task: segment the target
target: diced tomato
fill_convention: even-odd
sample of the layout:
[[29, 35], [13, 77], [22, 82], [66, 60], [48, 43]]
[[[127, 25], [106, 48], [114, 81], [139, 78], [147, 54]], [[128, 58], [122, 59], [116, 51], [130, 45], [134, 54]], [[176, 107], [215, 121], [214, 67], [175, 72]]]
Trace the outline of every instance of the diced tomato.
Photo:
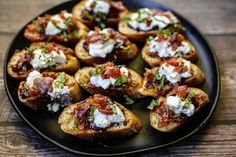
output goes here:
[[100, 94], [96, 94], [94, 95], [92, 100], [93, 104], [97, 104], [99, 106], [106, 106], [108, 103], [108, 97], [99, 95]]
[[152, 21], [151, 19], [147, 19], [146, 21], [146, 25], [149, 27], [151, 25]]
[[105, 70], [102, 74], [102, 78], [105, 79], [109, 79], [110, 77], [114, 78], [118, 78], [121, 74], [120, 70], [118, 69], [120, 68], [109, 68]]
[[167, 61], [166, 62], [166, 63], [172, 66], [178, 67], [179, 65], [178, 61], [175, 59], [171, 59]]

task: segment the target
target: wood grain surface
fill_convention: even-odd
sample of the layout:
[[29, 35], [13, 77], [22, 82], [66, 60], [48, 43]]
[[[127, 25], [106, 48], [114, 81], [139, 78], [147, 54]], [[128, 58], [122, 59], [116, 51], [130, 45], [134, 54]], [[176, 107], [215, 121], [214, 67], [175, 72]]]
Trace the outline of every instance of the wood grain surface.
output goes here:
[[[173, 156], [177, 155], [182, 156], [236, 156], [236, 1], [234, 0], [162, 0], [158, 0], [158, 2], [173, 9], [181, 14], [194, 24], [198, 28], [202, 31], [215, 51], [219, 61], [221, 72], [221, 93], [218, 105], [213, 115], [210, 119], [207, 125], [190, 138], [183, 142], [159, 151], [151, 151], [137, 154], [144, 157], [163, 156]], [[16, 113], [12, 107], [6, 95], [3, 79], [3, 62], [6, 51], [17, 31], [30, 20], [42, 12], [66, 0], [64, 0], [0, 0], [0, 61], [1, 65], [0, 72], [0, 145], [0, 156], [76, 156], [67, 152], [50, 143], [41, 137], [25, 124], [22, 120]]]

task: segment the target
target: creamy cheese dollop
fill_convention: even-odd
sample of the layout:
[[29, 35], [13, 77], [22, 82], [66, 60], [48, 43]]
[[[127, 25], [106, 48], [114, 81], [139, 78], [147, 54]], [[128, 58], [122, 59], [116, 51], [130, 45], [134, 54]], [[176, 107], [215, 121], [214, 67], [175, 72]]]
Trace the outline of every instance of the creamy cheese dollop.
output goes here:
[[[109, 39], [105, 41], [100, 40], [94, 43], [89, 43], [88, 47], [89, 55], [94, 57], [98, 57], [105, 58], [108, 54], [112, 52], [113, 49], [116, 42], [114, 39]], [[104, 29], [99, 33], [109, 36], [109, 34], [107, 30], [108, 29]], [[91, 36], [96, 32], [92, 31], [91, 31], [87, 34], [90, 36]]]
[[191, 50], [189, 43], [188, 43], [184, 41], [181, 44], [177, 49], [173, 50], [170, 42], [168, 41], [171, 39], [164, 40], [160, 42], [159, 42], [155, 39], [159, 38], [157, 36], [156, 38], [150, 41], [149, 50], [149, 51], [153, 53], [157, 53], [160, 57], [165, 57], [163, 58], [170, 57], [181, 57], [178, 55], [182, 55], [176, 52], [181, 52], [182, 54], [186, 54], [190, 52]]
[[42, 77], [41, 73], [40, 73], [36, 70], [32, 70], [34, 71], [30, 72], [26, 80], [26, 83], [24, 83], [30, 87], [32, 87], [34, 83], [34, 80], [37, 78], [41, 78]]
[[187, 60], [182, 59], [183, 64], [184, 62], [183, 66], [186, 66], [188, 70], [187, 71], [182, 73], [177, 73], [179, 72], [175, 71], [175, 66], [170, 65], [166, 63], [162, 64], [159, 70], [159, 75], [161, 76], [165, 75], [167, 80], [171, 83], [176, 83], [180, 81], [183, 76], [183, 78], [187, 78], [191, 76], [192, 76], [191, 71], [191, 65], [190, 61], [185, 61]]
[[166, 100], [167, 105], [169, 106], [171, 110], [173, 110], [175, 114], [182, 114], [180, 113], [184, 114], [189, 117], [190, 115], [191, 117], [194, 113], [194, 110], [195, 108], [193, 104], [190, 104], [188, 108], [186, 108], [184, 107], [185, 101], [183, 101], [177, 96], [168, 96]]
[[108, 14], [110, 10], [110, 4], [107, 2], [103, 0], [88, 0], [85, 4], [85, 8], [90, 11], [93, 11], [95, 13], [99, 13]]
[[63, 29], [64, 30], [67, 29], [68, 26], [65, 23], [66, 18], [68, 18], [72, 16], [73, 15], [67, 12], [64, 12], [63, 17], [64, 15], [65, 19], [62, 19], [59, 14], [57, 14], [51, 17], [50, 21], [48, 23], [45, 30], [45, 34], [51, 36], [61, 33]]
[[56, 65], [62, 65], [66, 63], [66, 57], [63, 51], [61, 50], [60, 50], [57, 52], [53, 50], [53, 51], [45, 53], [43, 50], [44, 49], [37, 49], [33, 51], [34, 58], [32, 59], [30, 63], [33, 67], [35, 69], [40, 69], [45, 68]]
[[[148, 31], [149, 31], [155, 28], [156, 27], [158, 27], [158, 29], [162, 29], [166, 27], [168, 25], [172, 23], [177, 23], [178, 21], [178, 19], [171, 14], [170, 13], [170, 17], [168, 17], [164, 15], [153, 14], [152, 10], [151, 10], [147, 8], [142, 8], [144, 9], [140, 9], [139, 11], [132, 14], [131, 13], [130, 19], [128, 22], [129, 25], [133, 28], [137, 30]], [[146, 22], [147, 18], [149, 22]]]
[[110, 126], [115, 123], [120, 125], [125, 121], [125, 117], [121, 110], [120, 109], [117, 105], [113, 104], [115, 107], [116, 113], [111, 114], [113, 115], [108, 115], [101, 113], [97, 108], [94, 112], [94, 117], [92, 123], [98, 127], [101, 128], [106, 128]]
[[[109, 79], [103, 79], [100, 73], [99, 75], [91, 76], [90, 79], [90, 83], [95, 86], [98, 87], [100, 87], [104, 89], [108, 89], [111, 85], [115, 85], [115, 83], [117, 79], [118, 78], [114, 78], [110, 77]], [[128, 77], [128, 69], [124, 67], [121, 67], [120, 70], [121, 74]]]

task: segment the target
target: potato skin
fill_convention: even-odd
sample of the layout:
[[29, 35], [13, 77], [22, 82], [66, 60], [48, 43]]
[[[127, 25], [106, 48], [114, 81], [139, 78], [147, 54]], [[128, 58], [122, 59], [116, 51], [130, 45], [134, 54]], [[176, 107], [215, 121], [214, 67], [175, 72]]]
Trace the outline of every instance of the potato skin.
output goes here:
[[[147, 41], [141, 52], [142, 56], [142, 57], [147, 64], [151, 67], [155, 67], [160, 65], [163, 60], [170, 59], [168, 58], [162, 58], [157, 55], [159, 54], [156, 54], [152, 56], [151, 57], [150, 53], [153, 53], [149, 51], [149, 42]], [[189, 43], [191, 51], [189, 54], [185, 54], [181, 57], [184, 59], [188, 60], [192, 62], [196, 62], [198, 58], [196, 50], [194, 47], [189, 41], [185, 40], [185, 42]]]
[[[140, 119], [130, 111], [117, 102], [113, 102], [121, 109], [125, 117], [127, 123], [126, 126], [120, 127], [110, 127], [103, 131], [98, 131], [91, 129], [80, 130], [77, 128], [72, 129], [69, 125], [72, 121], [76, 121], [76, 118], [73, 113], [74, 109], [78, 104], [78, 103], [70, 105], [64, 109], [64, 110], [61, 114], [58, 120], [58, 124], [60, 125], [62, 131], [82, 139], [89, 140], [93, 140], [110, 138], [114, 138], [130, 136], [136, 134], [138, 134], [142, 128], [142, 125]], [[89, 99], [88, 97], [85, 101]]]
[[[80, 21], [90, 28], [92, 29], [96, 26], [98, 25], [94, 22], [89, 20], [84, 19], [81, 17], [82, 13], [83, 10], [86, 2], [86, 0], [83, 0], [77, 4], [73, 7], [72, 12], [73, 15], [77, 21]], [[115, 28], [117, 27], [118, 23], [123, 16], [126, 11], [127, 13], [127, 9], [124, 9], [124, 10], [120, 12], [118, 17], [116, 18], [107, 18], [105, 22], [106, 26], [106, 27], [110, 27]]]
[[[159, 127], [158, 125], [160, 117], [153, 109], [151, 112], [150, 110], [150, 125], [155, 129], [162, 132], [175, 132], [177, 131], [191, 119], [193, 117], [191, 117], [184, 121], [180, 123], [176, 122], [171, 123], [168, 125], [163, 127]], [[194, 92], [197, 96], [201, 98], [201, 100], [194, 105], [198, 106], [199, 107], [195, 108], [195, 111], [193, 116], [195, 116], [209, 101], [208, 95], [206, 93], [199, 89], [198, 88], [188, 87], [188, 89], [190, 92]], [[166, 101], [166, 98], [164, 97], [160, 97], [159, 100], [160, 102], [165, 101]], [[169, 95], [168, 93], [167, 96]]]
[[[65, 50], [64, 52], [67, 59], [67, 63], [64, 65], [60, 65], [56, 66], [56, 68], [52, 70], [58, 72], [63, 71], [67, 73], [72, 74], [76, 72], [79, 69], [80, 65], [79, 61], [77, 59], [74, 54], [73, 50], [71, 49], [58, 44], [52, 43], [47, 43], [47, 46], [50, 47], [54, 45], [54, 44], [58, 47]], [[32, 67], [26, 71], [22, 72], [17, 72], [13, 70], [13, 66], [17, 64], [18, 60], [25, 54], [28, 53], [26, 49], [22, 49], [24, 50], [16, 50], [15, 52], [9, 61], [7, 67], [8, 74], [12, 77], [19, 80], [24, 80], [33, 69], [33, 67]], [[45, 46], [46, 42], [34, 42], [36, 43], [32, 43], [29, 47], [30, 49], [39, 48]]]
[[[179, 83], [177, 84], [191, 86], [195, 87], [201, 84], [205, 80], [205, 76], [201, 69], [197, 66], [195, 64], [191, 63], [191, 66], [192, 76], [188, 78], [181, 83]], [[144, 79], [142, 88], [139, 89], [139, 93], [145, 96], [151, 96], [157, 98], [160, 96], [164, 95], [174, 87], [172, 84], [165, 84], [163, 88], [160, 92], [157, 92], [159, 85], [156, 86], [158, 87], [151, 89], [152, 88], [147, 88], [146, 85], [148, 81], [146, 77]], [[153, 69], [148, 69], [145, 71], [149, 71], [153, 74], [155, 74], [155, 72], [156, 68], [151, 68]]]
[[92, 94], [98, 93], [109, 96], [114, 97], [120, 97], [124, 95], [122, 94], [125, 94], [132, 98], [138, 99], [144, 97], [138, 92], [138, 88], [139, 89], [142, 87], [143, 79], [138, 73], [130, 69], [128, 69], [129, 72], [131, 76], [130, 77], [130, 81], [126, 86], [122, 87], [109, 87], [108, 89], [104, 90], [104, 89], [100, 87], [96, 87], [92, 85], [89, 85], [91, 74], [95, 72], [95, 68], [93, 67], [85, 67], [81, 69], [80, 69], [76, 72], [75, 77], [76, 81], [80, 84], [80, 86], [88, 92]]
[[[38, 95], [40, 96], [35, 97], [29, 96], [31, 97], [23, 98], [21, 96], [21, 89], [23, 89], [28, 88], [24, 85], [26, 81], [21, 81], [18, 88], [18, 97], [20, 101], [28, 107], [34, 110], [41, 110], [47, 108], [47, 104], [46, 103], [48, 102], [49, 98], [44, 96]], [[82, 96], [81, 88], [80, 87], [73, 77], [67, 74], [65, 74], [65, 78], [66, 80], [65, 85], [69, 87], [70, 91], [70, 97], [72, 98], [72, 102], [76, 102], [80, 100]], [[49, 77], [56, 78], [59, 74], [60, 73], [52, 72], [46, 72], [42, 73], [43, 77]]]
[[80, 61], [81, 61], [89, 65], [98, 64], [104, 63], [108, 61], [112, 61], [116, 63], [121, 63], [126, 62], [133, 59], [137, 56], [138, 52], [138, 50], [137, 46], [129, 41], [127, 41], [127, 45], [131, 46], [128, 52], [119, 52], [119, 54], [114, 53], [112, 52], [109, 54], [108, 54], [106, 58], [94, 57], [90, 56], [88, 51], [83, 47], [85, 40], [84, 38], [78, 43], [77, 44], [75, 48], [75, 52]]
[[[68, 34], [68, 41], [65, 41], [63, 35], [59, 34], [52, 36], [48, 36], [44, 34], [40, 33], [36, 31], [34, 32], [30, 31], [30, 27], [33, 26], [33, 23], [30, 23], [26, 28], [24, 34], [25, 38], [26, 38], [32, 42], [37, 42], [48, 41], [50, 38], [50, 41], [54, 41], [61, 44], [66, 45], [73, 45], [77, 43], [82, 37], [86, 35], [89, 30], [86, 25], [85, 25], [81, 22], [77, 20], [75, 20], [72, 16], [72, 24], [73, 22], [77, 29], [77, 36], [75, 36], [72, 34]], [[50, 15], [45, 15], [47, 16], [40, 17], [34, 21], [43, 21], [43, 23], [47, 24], [47, 23], [50, 19]], [[44, 29], [43, 31], [45, 31]]]

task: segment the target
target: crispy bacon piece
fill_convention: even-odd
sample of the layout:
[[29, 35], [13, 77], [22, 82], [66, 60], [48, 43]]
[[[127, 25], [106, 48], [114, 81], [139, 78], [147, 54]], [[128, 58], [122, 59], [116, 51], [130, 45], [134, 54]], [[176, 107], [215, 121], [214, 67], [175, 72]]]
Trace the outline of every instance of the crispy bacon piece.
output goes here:
[[99, 111], [102, 113], [109, 115], [113, 114], [112, 108], [108, 105], [109, 98], [105, 96], [101, 96], [100, 94], [95, 94], [93, 97], [92, 101], [91, 99], [92, 103], [92, 104], [97, 105]]
[[108, 68], [104, 70], [102, 74], [102, 78], [105, 79], [109, 79], [110, 77], [114, 78], [118, 78], [121, 74], [120, 70], [118, 69], [120, 68]]

